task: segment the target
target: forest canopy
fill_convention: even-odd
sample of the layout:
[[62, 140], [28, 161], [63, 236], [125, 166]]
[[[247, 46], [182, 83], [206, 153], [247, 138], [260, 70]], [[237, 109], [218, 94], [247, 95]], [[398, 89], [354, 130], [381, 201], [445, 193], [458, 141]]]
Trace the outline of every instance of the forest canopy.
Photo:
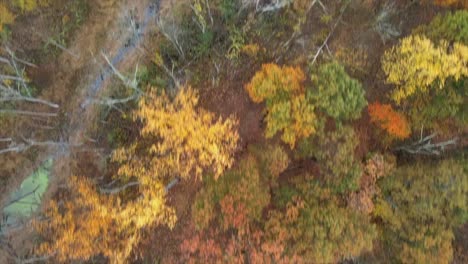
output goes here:
[[[19, 206], [29, 212], [25, 217], [3, 209], [0, 224], [0, 263], [389, 263], [468, 263], [468, 174], [467, 149], [468, 121], [468, 5], [462, 0], [389, 1], [313, 0], [183, 0], [133, 1], [111, 0], [13, 0], [0, 2], [0, 184], [2, 208]], [[34, 175], [45, 161], [51, 164], [45, 175], [47, 186], [24, 178]], [[42, 196], [35, 191], [46, 189]]]

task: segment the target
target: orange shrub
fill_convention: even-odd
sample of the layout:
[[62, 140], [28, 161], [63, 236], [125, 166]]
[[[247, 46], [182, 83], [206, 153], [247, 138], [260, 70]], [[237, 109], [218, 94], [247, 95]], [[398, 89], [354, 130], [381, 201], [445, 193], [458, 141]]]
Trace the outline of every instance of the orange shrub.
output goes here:
[[376, 123], [379, 127], [387, 132], [391, 136], [400, 139], [404, 139], [409, 137], [411, 131], [407, 120], [405, 116], [399, 113], [393, 109], [391, 105], [387, 104], [382, 104], [378, 102], [374, 102], [368, 106], [368, 110], [371, 118], [371, 122]]

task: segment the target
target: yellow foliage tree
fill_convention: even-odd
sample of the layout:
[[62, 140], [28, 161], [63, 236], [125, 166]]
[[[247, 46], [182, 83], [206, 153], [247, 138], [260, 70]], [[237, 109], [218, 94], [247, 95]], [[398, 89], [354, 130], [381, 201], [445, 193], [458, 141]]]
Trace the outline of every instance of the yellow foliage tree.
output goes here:
[[15, 17], [10, 11], [4, 4], [0, 3], [0, 32], [3, 32], [5, 23], [6, 24], [10, 24], [13, 22], [14, 22]]
[[87, 260], [94, 255], [102, 254], [110, 259], [111, 263], [123, 263], [131, 253], [134, 246], [138, 241], [140, 228], [156, 224], [164, 224], [172, 228], [175, 224], [176, 218], [174, 210], [165, 205], [165, 192], [163, 184], [148, 185], [143, 187], [141, 198], [123, 204], [117, 196], [109, 196], [100, 194], [93, 186], [90, 181], [72, 177], [69, 185], [72, 195], [61, 207], [56, 202], [52, 202], [47, 209], [45, 214], [47, 221], [34, 222], [35, 229], [47, 240], [38, 247], [37, 253], [43, 255], [50, 255], [55, 257], [57, 261], [64, 262], [71, 260]]
[[266, 102], [266, 126], [265, 137], [272, 138], [277, 132], [283, 131], [281, 139], [293, 149], [298, 139], [305, 138], [316, 132], [316, 117], [314, 111], [314, 107], [309, 101], [306, 96], [304, 87], [302, 84], [305, 79], [305, 76], [301, 69], [297, 67], [279, 66], [275, 64], [264, 64], [261, 70], [257, 72], [250, 82], [246, 85], [246, 89], [252, 101], [257, 103]]
[[139, 240], [141, 228], [154, 225], [166, 225], [172, 229], [176, 221], [175, 211], [166, 205], [165, 200], [166, 190], [164, 185], [169, 177], [189, 178], [193, 176], [199, 178], [208, 170], [217, 176], [233, 163], [232, 155], [237, 147], [238, 135], [234, 129], [237, 121], [230, 118], [224, 121], [220, 119], [216, 120], [214, 114], [197, 107], [198, 94], [189, 87], [180, 91], [172, 102], [166, 94], [158, 95], [152, 91], [140, 103], [134, 118], [142, 122], [141, 138], [135, 144], [116, 150], [112, 159], [121, 164], [115, 177], [122, 182], [137, 179], [121, 187], [119, 191], [125, 190], [125, 186], [138, 186], [135, 198], [131, 199], [119, 193], [109, 195], [98, 192], [89, 181], [73, 178], [70, 187], [73, 196], [66, 201], [62, 208], [53, 202], [45, 214], [48, 221], [35, 223], [36, 228], [46, 240], [38, 249], [39, 254], [49, 254], [55, 256], [58, 261], [65, 262], [70, 260], [87, 259], [98, 254], [102, 254], [110, 259], [111, 263], [124, 263]]
[[405, 38], [396, 46], [385, 52], [382, 61], [382, 66], [387, 76], [387, 82], [396, 85], [397, 89], [392, 93], [392, 98], [395, 102], [400, 103], [404, 99], [417, 93], [424, 93], [428, 91], [433, 84], [442, 89], [447, 78], [452, 78], [457, 80], [464, 76], [468, 75], [468, 47], [456, 42], [450, 50], [447, 42], [441, 41], [439, 46], [435, 46], [430, 40], [423, 36], [416, 35]]
[[20, 8], [22, 12], [29, 12], [37, 8], [37, 7], [41, 7], [48, 6], [50, 1], [51, 0], [14, 0], [14, 5]]
[[234, 118], [229, 118], [224, 121], [220, 118], [216, 119], [214, 114], [197, 107], [199, 97], [197, 92], [189, 87], [180, 91], [172, 102], [166, 94], [158, 95], [152, 92], [140, 102], [139, 108], [135, 113], [134, 119], [143, 121], [141, 133], [142, 138], [150, 141], [144, 149], [138, 152], [143, 154], [139, 159], [133, 158], [138, 147], [136, 144], [129, 148], [122, 148], [115, 151], [114, 160], [123, 164], [119, 171], [119, 177], [134, 176], [141, 180], [148, 178], [163, 178], [167, 176], [186, 178], [193, 176], [201, 178], [203, 169], [210, 169], [214, 174], [216, 179], [227, 168], [231, 166], [233, 162], [232, 156], [236, 149], [239, 137], [236, 130], [237, 122]]

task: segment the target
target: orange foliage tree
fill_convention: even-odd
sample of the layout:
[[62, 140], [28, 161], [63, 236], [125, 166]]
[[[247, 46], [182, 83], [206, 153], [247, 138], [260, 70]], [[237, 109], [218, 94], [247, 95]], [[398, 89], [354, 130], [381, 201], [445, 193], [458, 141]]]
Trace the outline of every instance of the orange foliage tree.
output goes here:
[[434, 1], [437, 5], [444, 6], [457, 6], [461, 7], [468, 8], [468, 0], [434, 0]]
[[240, 234], [232, 234], [227, 236], [214, 230], [198, 233], [192, 237], [184, 240], [180, 246], [183, 262], [192, 264], [195, 263], [276, 263], [280, 264], [297, 263], [307, 263], [300, 257], [287, 251], [286, 246], [284, 241], [276, 240], [269, 240], [264, 231], [257, 228], [252, 228], [248, 233]]
[[250, 82], [246, 85], [246, 89], [252, 101], [257, 103], [266, 102], [266, 129], [265, 133], [267, 138], [272, 138], [277, 132], [283, 132], [281, 139], [293, 149], [298, 139], [307, 137], [316, 132], [316, 116], [314, 112], [314, 107], [305, 96], [305, 89], [302, 84], [305, 79], [305, 75], [301, 69], [297, 67], [279, 66], [275, 64], [264, 64], [261, 70], [257, 72]]
[[288, 167], [289, 159], [285, 151], [280, 146], [265, 146], [261, 147], [250, 147], [249, 152], [240, 162], [238, 166], [226, 172], [216, 182], [210, 177], [205, 177], [205, 186], [198, 194], [192, 208], [193, 220], [197, 231], [195, 236], [185, 239], [181, 245], [184, 263], [242, 263], [246, 260], [250, 263], [297, 263], [298, 257], [286, 255], [284, 241], [276, 240], [267, 240], [258, 224], [264, 216], [263, 212], [270, 202], [271, 198], [271, 187], [277, 186], [277, 177]]
[[376, 124], [380, 128], [386, 131], [389, 135], [398, 139], [404, 139], [409, 137], [411, 132], [409, 125], [405, 116], [399, 113], [393, 109], [391, 105], [387, 104], [383, 104], [376, 102], [369, 105], [368, 109], [372, 122]]
[[198, 194], [192, 209], [193, 218], [197, 228], [202, 229], [206, 228], [213, 220], [225, 230], [234, 229], [243, 234], [248, 228], [251, 222], [260, 220], [262, 216], [262, 211], [270, 202], [270, 186], [274, 186], [280, 173], [286, 169], [289, 163], [287, 155], [282, 148], [277, 147], [268, 146], [256, 149], [252, 146], [249, 150], [249, 154], [239, 162], [239, 166], [226, 172], [216, 181], [210, 177], [205, 177], [205, 186]]

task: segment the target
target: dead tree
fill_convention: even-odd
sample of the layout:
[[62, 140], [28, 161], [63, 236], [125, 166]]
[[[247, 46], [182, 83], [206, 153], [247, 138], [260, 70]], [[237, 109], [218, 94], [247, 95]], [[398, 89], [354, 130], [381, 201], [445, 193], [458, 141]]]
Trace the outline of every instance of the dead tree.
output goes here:
[[406, 152], [410, 154], [435, 155], [440, 155], [448, 146], [452, 145], [456, 145], [458, 139], [456, 138], [451, 139], [437, 143], [432, 143], [432, 139], [438, 134], [434, 133], [423, 138], [421, 132], [421, 139], [411, 144], [402, 146], [395, 148], [395, 151], [402, 151]]
[[133, 78], [129, 78], [123, 75], [111, 62], [107, 56], [103, 53], [101, 53], [102, 57], [103, 57], [113, 73], [115, 75], [123, 82], [124, 86], [132, 90], [134, 92], [130, 96], [123, 98], [114, 98], [92, 99], [88, 99], [87, 101], [98, 104], [107, 106], [114, 109], [121, 111], [117, 106], [119, 104], [124, 104], [133, 101], [138, 100], [143, 93], [139, 88], [137, 79], [138, 75], [138, 65], [137, 65], [134, 73]]
[[[326, 8], [320, 0], [313, 0], [307, 8], [305, 14], [306, 17], [307, 15], [314, 6], [318, 3], [322, 8], [324, 12], [325, 13], [327, 14], [328, 13]], [[298, 31], [294, 30], [294, 31], [289, 39], [282, 45], [285, 50], [287, 50], [292, 41], [300, 35], [300, 31]], [[277, 58], [276, 62], [278, 62], [281, 57], [281, 56], [278, 58]], [[328, 47], [327, 45], [327, 49], [329, 50]]]
[[160, 31], [164, 37], [172, 43], [176, 50], [178, 52], [182, 59], [185, 59], [185, 54], [184, 49], [180, 41], [180, 39], [183, 33], [182, 32], [180, 28], [173, 19], [173, 21], [167, 22], [166, 19], [161, 16], [160, 15], [157, 19], [157, 25]]
[[[8, 55], [8, 57], [0, 57], [0, 61], [3, 65], [2, 69], [6, 72], [0, 74], [0, 103], [8, 103], [23, 102], [44, 105], [54, 109], [58, 109], [59, 105], [43, 99], [37, 98], [33, 96], [26, 77], [24, 65], [31, 67], [37, 67], [37, 66], [25, 60], [19, 59], [11, 49], [7, 45], [4, 49]], [[0, 113], [43, 117], [53, 117], [58, 114], [54, 112], [45, 112], [31, 111], [16, 109], [0, 109]]]
[[0, 142], [7, 143], [5, 148], [0, 149], [0, 154], [13, 153], [17, 153], [25, 151], [33, 147], [54, 147], [67, 148], [72, 146], [77, 147], [82, 144], [71, 144], [67, 142], [54, 141], [48, 140], [50, 141], [38, 141], [29, 138], [25, 138], [21, 136], [21, 140], [15, 140], [11, 138], [3, 138]]
[[257, 0], [256, 3], [256, 8], [257, 12], [270, 12], [278, 10], [283, 8], [293, 3], [293, 0], [273, 0], [272, 3], [263, 7], [259, 7], [259, 1]]
[[[117, 194], [131, 187], [140, 185], [140, 182], [136, 181], [134, 181], [130, 182], [118, 187], [110, 188], [109, 187], [113, 185], [116, 181], [112, 181], [114, 182], [109, 183], [106, 188], [100, 188], [100, 193], [103, 194], [107, 194], [111, 195], [113, 194]], [[165, 191], [166, 193], [180, 182], [180, 177], [176, 177], [168, 183], [165, 187]]]
[[392, 18], [398, 15], [398, 10], [396, 7], [394, 2], [386, 2], [383, 7], [378, 13], [372, 26], [373, 30], [378, 33], [384, 45], [386, 41], [397, 37], [401, 35], [401, 31], [400, 26], [396, 26], [391, 22]]
[[60, 44], [52, 38], [51, 37], [47, 38], [41, 34], [36, 31], [33, 31], [36, 35], [40, 37], [46, 44], [46, 45], [50, 44], [58, 48], [64, 52], [65, 52], [71, 56], [76, 59], [79, 59], [80, 57], [80, 56], [76, 54], [69, 49], [68, 49], [64, 46]]
[[323, 43], [322, 44], [318, 49], [316, 53], [313, 57], [311, 56], [308, 58], [312, 58], [312, 63], [311, 61], [310, 66], [313, 66], [316, 61], [321, 53], [322, 53], [325, 47], [331, 56], [331, 52], [328, 46], [328, 42], [331, 37], [336, 29], [338, 25], [341, 21], [344, 14], [351, 1], [348, 1], [342, 9], [340, 14]]

